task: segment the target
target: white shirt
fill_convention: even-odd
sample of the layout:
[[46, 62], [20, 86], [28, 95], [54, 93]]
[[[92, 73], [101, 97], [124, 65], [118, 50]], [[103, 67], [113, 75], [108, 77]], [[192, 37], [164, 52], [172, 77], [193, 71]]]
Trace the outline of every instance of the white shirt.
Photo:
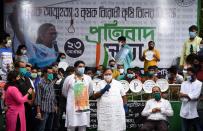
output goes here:
[[[66, 127], [73, 126], [90, 126], [90, 111], [80, 112], [76, 112], [75, 99], [74, 89], [74, 85], [76, 81], [75, 74], [71, 74], [73, 75], [68, 76], [65, 80], [63, 85], [62, 92], [65, 97], [67, 97], [66, 110], [66, 120], [65, 125]], [[93, 92], [92, 87], [93, 89], [91, 77], [87, 76], [88, 75], [83, 75], [83, 81], [86, 87], [88, 88], [89, 96], [91, 96], [92, 92]]]
[[185, 99], [184, 100], [183, 102], [182, 100], [182, 107], [181, 105], [180, 115], [182, 118], [191, 119], [196, 118], [198, 117], [197, 106], [198, 101], [196, 100], [199, 98], [201, 91], [202, 86], [202, 82], [198, 81], [200, 80], [196, 80], [193, 82], [185, 81], [181, 84], [181, 88], [180, 92], [183, 93], [188, 94], [188, 96], [189, 96], [191, 100]]
[[[142, 115], [147, 117], [147, 119], [154, 120], [167, 120], [168, 115], [169, 116], [173, 116], [173, 112], [170, 102], [168, 100], [161, 98], [161, 100], [159, 101], [154, 100], [156, 99], [151, 99], [147, 101], [144, 109], [142, 112]], [[155, 108], [160, 108], [161, 110], [161, 112], [159, 112], [153, 113], [152, 110], [153, 109]]]
[[[106, 131], [121, 131], [126, 130], [126, 124], [125, 113], [123, 105], [123, 101], [122, 96], [126, 96], [123, 85], [118, 81], [113, 79], [111, 83], [110, 84], [111, 87], [108, 92], [107, 90], [100, 98], [97, 99], [97, 114], [98, 126], [97, 130]], [[96, 87], [95, 92], [98, 92], [106, 86], [107, 84], [105, 80], [101, 80], [98, 84], [97, 89]], [[119, 125], [118, 123], [119, 121]]]

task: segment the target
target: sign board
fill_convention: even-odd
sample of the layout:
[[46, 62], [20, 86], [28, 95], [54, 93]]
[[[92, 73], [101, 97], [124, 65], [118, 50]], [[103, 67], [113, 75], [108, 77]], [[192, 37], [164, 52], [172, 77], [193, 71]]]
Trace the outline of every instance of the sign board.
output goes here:
[[[60, 0], [20, 0], [16, 2], [12, 2], [8, 0], [5, 0], [5, 27], [6, 31], [13, 34], [14, 38], [14, 50], [16, 50], [19, 44], [18, 32], [14, 32], [9, 19], [12, 12], [16, 12], [19, 18], [14, 21], [19, 23], [19, 29], [30, 42], [34, 44], [43, 33], [38, 30], [40, 26], [45, 23], [50, 23], [56, 27], [56, 40], [53, 44], [58, 46], [58, 51], [66, 53], [68, 64], [72, 66], [76, 60], [84, 60], [87, 66], [95, 66], [97, 63], [102, 64], [106, 62], [110, 56], [115, 57], [120, 48], [117, 41], [119, 36], [125, 36], [129, 45], [132, 49], [133, 55], [133, 61], [130, 66], [136, 66], [143, 67], [143, 62], [140, 60], [144, 49], [148, 48], [148, 42], [151, 40], [155, 41], [155, 47], [160, 51], [161, 57], [158, 67], [163, 68], [167, 68], [171, 65], [173, 60], [180, 56], [182, 47], [184, 42], [188, 37], [188, 27], [197, 23], [197, 6], [198, 0], [124, 0], [75, 0], [66, 1]], [[39, 44], [47, 46], [43, 42]], [[105, 53], [106, 50], [109, 53]]]

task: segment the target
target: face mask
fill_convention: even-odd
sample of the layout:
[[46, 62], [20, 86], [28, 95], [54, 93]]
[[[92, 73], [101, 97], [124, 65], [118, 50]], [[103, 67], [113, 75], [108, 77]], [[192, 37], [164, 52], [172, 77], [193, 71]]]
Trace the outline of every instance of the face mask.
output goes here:
[[104, 80], [108, 82], [112, 80], [112, 75], [104, 75]]
[[203, 49], [203, 44], [200, 44], [199, 48], [202, 49]]
[[97, 70], [96, 73], [97, 75], [101, 75], [101, 71], [99, 70]]
[[187, 81], [192, 82], [194, 82], [194, 77], [192, 76], [187, 76]]
[[161, 98], [161, 94], [159, 93], [154, 93], [153, 96], [156, 101], [159, 101]]
[[52, 73], [48, 73], [47, 78], [47, 79], [51, 81], [51, 79], [52, 81], [54, 77]]
[[31, 78], [31, 73], [27, 71], [25, 75], [25, 77], [27, 77]]
[[195, 38], [196, 36], [196, 32], [189, 32], [190, 39], [191, 38]]
[[111, 70], [112, 69], [115, 69], [115, 65], [110, 65]]
[[27, 69], [25, 68], [19, 68], [19, 71], [22, 76], [25, 76], [27, 72]]
[[148, 76], [151, 77], [155, 76], [154, 75], [154, 72], [148, 72]]
[[57, 75], [57, 78], [60, 79], [63, 77], [61, 75]]
[[127, 74], [128, 79], [129, 78], [133, 78], [134, 76], [134, 74]]
[[37, 75], [40, 76], [42, 75], [42, 72], [38, 72]]
[[168, 74], [167, 77], [170, 78], [171, 78], [171, 74]]
[[78, 73], [81, 75], [83, 75], [85, 70], [85, 68], [83, 67], [81, 67], [77, 69]]
[[5, 46], [7, 47], [11, 47], [12, 41], [10, 40], [8, 40]]
[[119, 69], [120, 74], [123, 74], [124, 73], [124, 69]]
[[21, 50], [22, 55], [23, 54], [26, 54], [27, 52], [27, 50]]
[[60, 58], [60, 62], [62, 62], [63, 60], [63, 62], [67, 59], [63, 58]]
[[37, 79], [37, 73], [32, 73], [31, 76], [31, 78], [35, 79], [36, 77]]

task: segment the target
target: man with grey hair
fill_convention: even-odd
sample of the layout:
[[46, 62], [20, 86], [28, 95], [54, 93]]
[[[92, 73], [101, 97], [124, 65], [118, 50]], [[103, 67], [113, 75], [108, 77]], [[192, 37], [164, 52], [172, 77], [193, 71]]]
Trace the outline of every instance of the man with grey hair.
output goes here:
[[169, 101], [161, 97], [161, 91], [159, 86], [155, 86], [152, 88], [152, 92], [153, 98], [147, 101], [145, 107], [142, 112], [142, 115], [147, 117], [147, 119], [141, 128], [140, 131], [149, 131], [153, 130], [160, 131], [168, 131], [168, 124], [167, 119], [169, 116], [173, 116], [173, 111], [171, 105]]

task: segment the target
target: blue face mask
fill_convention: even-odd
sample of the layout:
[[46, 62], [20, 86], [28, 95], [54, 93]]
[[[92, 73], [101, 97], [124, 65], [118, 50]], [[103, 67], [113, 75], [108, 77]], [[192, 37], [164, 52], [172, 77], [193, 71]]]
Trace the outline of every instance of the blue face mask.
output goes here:
[[52, 81], [54, 77], [52, 73], [48, 73], [47, 78], [47, 79], [51, 81], [51, 79]]
[[195, 38], [197, 34], [195, 33], [197, 32], [191, 32], [190, 30], [189, 34], [190, 38]]
[[31, 78], [31, 73], [27, 71], [25, 75], [25, 77], [27, 77]]
[[97, 70], [96, 73], [97, 75], [101, 75], [101, 71], [99, 70]]
[[110, 67], [112, 70], [116, 69], [115, 65], [110, 65]]
[[85, 70], [85, 68], [83, 67], [81, 67], [77, 69], [78, 73], [81, 75], [83, 75]]
[[65, 62], [67, 60], [64, 58], [60, 58], [60, 62]]
[[19, 71], [22, 76], [25, 76], [27, 72], [27, 69], [25, 68], [19, 68]]
[[134, 76], [134, 74], [127, 74], [128, 79], [129, 78], [133, 78]]

